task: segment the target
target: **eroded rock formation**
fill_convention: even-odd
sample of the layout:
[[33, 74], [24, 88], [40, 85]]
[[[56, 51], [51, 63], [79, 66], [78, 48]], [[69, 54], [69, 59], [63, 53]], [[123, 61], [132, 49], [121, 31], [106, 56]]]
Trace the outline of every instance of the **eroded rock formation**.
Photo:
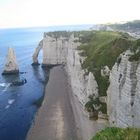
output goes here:
[[37, 48], [36, 48], [34, 53], [32, 57], [33, 58], [33, 62], [32, 65], [39, 65], [38, 58], [39, 53], [43, 46], [43, 41], [42, 39], [39, 43]]
[[11, 48], [9, 48], [8, 51], [8, 53], [6, 57], [6, 61], [3, 73], [2, 72], [3, 75], [8, 74], [18, 74], [19, 72], [19, 70], [17, 62], [15, 53], [13, 49]]
[[110, 74], [110, 70], [108, 66], [104, 66], [102, 70], [101, 68], [101, 76], [109, 76]]
[[110, 124], [121, 127], [140, 127], [140, 82], [140, 63], [136, 61], [132, 62], [129, 61], [129, 56], [130, 58], [131, 52], [129, 51], [124, 52], [126, 53], [121, 54], [121, 60], [120, 64], [115, 63], [110, 74], [110, 85], [108, 89], [107, 95], [108, 99], [107, 97], [108, 112]]

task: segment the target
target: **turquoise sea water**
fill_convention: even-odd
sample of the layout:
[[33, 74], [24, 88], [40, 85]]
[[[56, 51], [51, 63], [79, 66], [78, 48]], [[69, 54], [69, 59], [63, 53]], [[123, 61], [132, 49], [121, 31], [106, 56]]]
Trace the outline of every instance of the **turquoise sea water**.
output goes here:
[[[37, 110], [37, 107], [32, 103], [41, 97], [43, 95], [44, 91], [45, 84], [47, 83], [48, 77], [48, 72], [47, 70], [43, 70], [40, 66], [35, 68], [31, 66], [32, 60], [32, 55], [40, 40], [42, 39], [44, 30], [45, 31], [66, 30], [76, 30], [87, 29], [91, 27], [92, 27], [92, 25], [89, 25], [85, 26], [78, 27], [80, 26], [78, 26], [66, 28], [69, 26], [54, 27], [44, 28], [33, 28], [11, 29], [0, 29], [0, 140], [25, 140], [28, 131], [31, 125], [33, 119]], [[5, 59], [8, 50], [8, 46], [14, 48], [19, 66], [20, 71], [22, 72], [26, 72], [26, 73], [18, 75], [19, 76], [12, 76], [8, 75], [6, 76], [2, 76], [1, 74], [3, 70]], [[22, 78], [26, 78], [27, 82], [27, 83], [21, 86], [10, 86], [10, 83], [14, 81]], [[39, 58], [40, 63], [42, 60], [42, 53], [40, 53]]]

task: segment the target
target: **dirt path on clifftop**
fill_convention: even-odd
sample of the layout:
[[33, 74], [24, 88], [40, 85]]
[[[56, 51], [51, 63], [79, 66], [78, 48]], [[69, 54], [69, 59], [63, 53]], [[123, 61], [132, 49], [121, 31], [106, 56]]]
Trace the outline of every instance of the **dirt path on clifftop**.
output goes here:
[[46, 91], [44, 100], [43, 104], [36, 115], [35, 122], [29, 132], [27, 138], [27, 140], [78, 140], [75, 120], [74, 119], [74, 115], [72, 109], [71, 103], [70, 102], [67, 82], [67, 78], [65, 74], [64, 75], [64, 71], [60, 65], [59, 67], [55, 67], [51, 70], [50, 75], [49, 81], [46, 87], [45, 91]]

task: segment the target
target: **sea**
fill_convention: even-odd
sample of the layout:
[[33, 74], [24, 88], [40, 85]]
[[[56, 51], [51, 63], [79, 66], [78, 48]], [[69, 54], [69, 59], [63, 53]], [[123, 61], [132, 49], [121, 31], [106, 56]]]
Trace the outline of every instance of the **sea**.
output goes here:
[[[32, 64], [32, 57], [33, 53], [39, 42], [42, 39], [44, 31], [45, 32], [63, 30], [69, 30], [67, 31], [78, 30], [85, 30], [90, 28], [94, 26], [92, 25], [80, 26], [64, 26], [56, 27], [58, 26], [50, 27], [25, 28], [2, 29], [0, 29], [0, 136], [0, 140], [25, 140], [29, 130], [31, 126], [34, 122], [35, 115], [38, 109], [38, 108], [34, 103], [44, 95], [44, 88], [48, 81], [49, 75], [49, 70], [42, 69], [41, 66], [34, 67], [30, 64]], [[9, 47], [12, 47], [14, 49], [21, 74], [17, 75], [1, 75], [3, 71], [8, 50]], [[11, 85], [12, 82], [17, 81], [25, 78], [28, 82], [23, 85]], [[39, 53], [38, 59], [41, 64], [42, 61], [42, 52]]]

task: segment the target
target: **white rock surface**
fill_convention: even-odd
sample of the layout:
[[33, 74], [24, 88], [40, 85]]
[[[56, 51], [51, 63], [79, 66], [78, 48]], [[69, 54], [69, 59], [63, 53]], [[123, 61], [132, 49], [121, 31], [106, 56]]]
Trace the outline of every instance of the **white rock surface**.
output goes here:
[[120, 64], [115, 63], [115, 65], [114, 65], [110, 75], [110, 85], [107, 92], [107, 105], [109, 118], [110, 124], [115, 125], [119, 127], [129, 127], [127, 126], [136, 127], [140, 127], [140, 63], [138, 62], [129, 62], [128, 60], [131, 53], [130, 51], [126, 51], [122, 56], [121, 54], [121, 60]]
[[[72, 34], [69, 38], [61, 37], [57, 38], [51, 37], [46, 34], [45, 33], [42, 45], [43, 53], [43, 60], [42, 64], [45, 65], [47, 64], [48, 65], [64, 64], [68, 74], [70, 84], [72, 88], [74, 95], [78, 97], [79, 101], [84, 105], [88, 100], [89, 95], [94, 94], [96, 95], [94, 96], [98, 96], [98, 87], [94, 77], [92, 73], [87, 74], [89, 75], [84, 74], [86, 73], [81, 67], [81, 63], [83, 60], [83, 59], [79, 54], [79, 50], [78, 52], [77, 48], [79, 45], [79, 43], [78, 42], [74, 42], [75, 38], [76, 40], [78, 39], [73, 37], [75, 36]], [[35, 49], [37, 50], [36, 53], [34, 60], [37, 60], [38, 53], [39, 49]]]
[[[113, 125], [121, 127], [125, 127], [130, 126], [140, 127], [140, 71], [140, 66], [139, 62], [129, 62], [128, 60], [131, 53], [130, 51], [126, 51], [126, 52], [120, 55], [121, 59], [120, 63], [115, 63], [115, 64], [110, 72], [109, 67], [105, 67], [101, 72], [102, 75], [111, 77], [110, 78], [110, 85], [107, 92], [107, 111], [109, 118], [110, 124]], [[64, 37], [56, 38], [45, 35], [43, 41], [42, 45], [43, 51], [43, 64], [64, 64], [68, 74], [70, 86], [71, 86], [73, 93], [78, 99], [81, 104], [84, 105], [88, 100], [89, 95], [93, 95], [94, 94], [97, 98], [98, 94], [98, 86], [93, 74], [91, 73], [88, 74], [87, 71], [82, 69], [81, 64], [83, 62], [84, 58], [79, 55], [80, 51], [76, 49], [78, 45], [79, 47], [79, 43], [74, 42], [74, 38], [75, 39], [73, 35], [69, 38], [62, 38]], [[106, 102], [106, 98], [104, 98], [104, 102]]]
[[109, 76], [110, 74], [110, 70], [108, 66], [104, 66], [102, 70], [101, 68], [101, 76]]
[[[88, 95], [93, 95], [95, 98], [98, 97], [98, 86], [94, 76], [90, 71], [88, 77], [87, 90], [87, 95], [90, 96]], [[94, 85], [94, 86], [93, 87], [93, 85]]]
[[6, 57], [6, 61], [3, 73], [1, 74], [15, 74], [19, 73], [19, 70], [17, 62], [15, 53], [13, 49], [11, 48], [9, 48], [8, 51], [8, 53]]
[[66, 38], [54, 38], [46, 35], [46, 36], [43, 40], [43, 62], [41, 63], [46, 64], [54, 64], [52, 65], [66, 63], [67, 48], [67, 44], [68, 42], [64, 39]]
[[94, 77], [92, 73], [90, 72], [88, 75], [86, 74], [87, 72], [83, 70], [81, 66], [81, 62], [82, 62], [84, 58], [79, 55], [80, 51], [76, 48], [80, 45], [77, 41], [77, 43], [74, 42], [74, 37], [73, 34], [70, 38], [68, 43], [67, 44], [68, 47], [67, 52], [67, 58], [66, 69], [69, 77], [69, 81], [73, 91], [74, 95], [78, 97], [78, 99], [83, 106], [89, 99], [89, 95], [93, 95], [98, 96], [98, 87]]
[[42, 39], [39, 43], [37, 48], [36, 48], [34, 53], [32, 57], [33, 57], [33, 64], [39, 64], [38, 59], [38, 57], [39, 53], [43, 46], [43, 41]]

